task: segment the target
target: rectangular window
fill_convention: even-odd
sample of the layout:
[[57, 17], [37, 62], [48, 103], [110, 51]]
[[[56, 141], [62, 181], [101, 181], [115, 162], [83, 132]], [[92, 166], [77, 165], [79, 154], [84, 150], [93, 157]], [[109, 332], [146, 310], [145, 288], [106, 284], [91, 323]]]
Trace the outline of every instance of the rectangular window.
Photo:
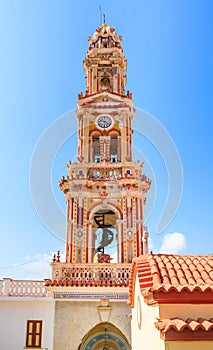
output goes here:
[[117, 162], [118, 160], [117, 155], [111, 155], [110, 160], [112, 162]]
[[93, 158], [95, 158], [95, 156], [100, 156], [100, 145], [99, 138], [93, 138], [92, 143], [93, 147], [92, 145], [93, 151]]
[[101, 157], [98, 155], [94, 157], [94, 159], [95, 163], [99, 163], [101, 161]]
[[27, 323], [27, 332], [26, 343], [26, 347], [33, 348], [40, 348], [41, 346], [42, 328], [42, 321], [40, 320], [28, 320]]

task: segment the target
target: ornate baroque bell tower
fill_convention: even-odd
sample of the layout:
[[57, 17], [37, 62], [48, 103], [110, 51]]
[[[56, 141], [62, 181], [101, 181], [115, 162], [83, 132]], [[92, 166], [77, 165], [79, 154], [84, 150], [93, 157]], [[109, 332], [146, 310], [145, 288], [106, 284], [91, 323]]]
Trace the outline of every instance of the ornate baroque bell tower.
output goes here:
[[79, 93], [76, 113], [78, 120], [78, 159], [76, 163], [67, 165], [68, 169], [68, 179], [61, 179], [60, 186], [65, 195], [67, 203], [66, 263], [90, 263], [95, 262], [130, 263], [133, 258], [146, 252], [147, 237], [144, 233], [143, 219], [143, 208], [145, 201], [145, 194], [150, 186], [150, 182], [142, 173], [142, 164], [132, 162], [132, 122], [134, 114], [132, 95], [129, 91], [125, 92], [126, 78], [125, 74], [127, 63], [121, 45], [122, 37], [117, 37], [114, 29], [106, 24], [97, 29], [93, 37], [89, 37], [89, 48], [83, 64], [86, 75], [86, 94]]
[[[118, 37], [113, 27], [104, 24], [99, 28], [97, 28], [93, 36], [88, 38], [89, 42], [89, 48], [83, 63], [86, 76], [86, 91], [78, 94], [78, 98], [76, 114], [78, 121], [78, 156], [76, 162], [67, 164], [68, 176], [60, 181], [60, 187], [65, 196], [67, 204], [66, 263], [60, 263], [60, 255], [54, 256], [52, 267], [52, 281], [47, 281], [47, 285], [54, 293], [56, 299], [67, 298], [71, 299], [74, 294], [84, 298], [90, 290], [94, 299], [109, 299], [113, 298], [122, 299], [126, 303], [128, 292], [129, 273], [132, 259], [148, 251], [148, 235], [144, 227], [144, 216], [143, 209], [145, 202], [145, 196], [152, 182], [141, 173], [143, 165], [140, 161], [136, 163], [132, 161], [132, 123], [134, 115], [134, 109], [132, 95], [129, 91], [125, 92], [127, 60], [124, 55], [121, 43], [123, 37]], [[82, 287], [91, 287], [83, 290]], [[94, 297], [98, 293], [98, 297]]]

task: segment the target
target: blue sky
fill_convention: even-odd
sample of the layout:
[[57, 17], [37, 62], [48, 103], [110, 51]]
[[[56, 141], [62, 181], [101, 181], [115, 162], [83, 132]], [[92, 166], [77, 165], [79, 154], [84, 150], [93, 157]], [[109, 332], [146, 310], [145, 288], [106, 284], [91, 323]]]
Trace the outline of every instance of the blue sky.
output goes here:
[[[182, 233], [187, 245], [182, 244], [181, 253], [192, 254], [204, 254], [213, 253], [212, 223], [213, 211], [212, 200], [213, 196], [212, 133], [212, 68], [213, 62], [212, 29], [213, 1], [189, 0], [169, 1], [164, 0], [142, 1], [69, 1], [1, 0], [0, 5], [0, 87], [1, 145], [0, 149], [1, 169], [1, 219], [0, 223], [1, 235], [0, 277], [33, 278], [48, 277], [47, 265], [53, 252], [64, 249], [64, 242], [50, 233], [39, 219], [33, 206], [30, 192], [29, 179], [30, 164], [34, 148], [41, 135], [48, 126], [63, 114], [75, 108], [78, 92], [84, 91], [84, 75], [82, 64], [88, 45], [87, 36], [91, 35], [99, 25], [99, 4], [106, 15], [106, 22], [115, 27], [118, 34], [123, 36], [123, 49], [128, 60], [127, 89], [132, 91], [135, 105], [151, 114], [165, 127], [177, 146], [182, 161], [184, 177], [184, 188], [180, 206], [173, 220], [163, 233], [156, 234], [156, 226], [165, 203], [168, 187], [166, 168], [160, 156], [151, 143], [144, 139], [139, 145], [143, 153], [153, 168], [157, 188], [156, 203], [148, 223], [153, 251], [158, 252], [165, 243], [165, 236], [169, 233]], [[58, 188], [58, 180], [67, 173], [64, 164], [73, 157], [73, 140], [65, 143], [56, 156], [52, 171], [52, 184], [55, 197], [62, 209], [66, 210], [63, 195]], [[181, 237], [173, 234], [173, 244]]]

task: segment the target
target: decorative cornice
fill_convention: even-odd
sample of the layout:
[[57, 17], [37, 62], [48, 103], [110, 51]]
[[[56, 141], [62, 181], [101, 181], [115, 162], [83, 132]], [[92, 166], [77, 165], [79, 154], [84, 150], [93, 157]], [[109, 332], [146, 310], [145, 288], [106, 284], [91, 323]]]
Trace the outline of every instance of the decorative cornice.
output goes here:
[[105, 298], [103, 299], [122, 300], [128, 300], [128, 287], [120, 289], [116, 288], [111, 288], [113, 287], [107, 288], [107, 287], [103, 289], [102, 287], [92, 287], [88, 289], [89, 288], [83, 287], [47, 287], [47, 290], [53, 294], [54, 298], [54, 299], [67, 300], [72, 300], [70, 299], [77, 300], [75, 299], [84, 300], [99, 300]]

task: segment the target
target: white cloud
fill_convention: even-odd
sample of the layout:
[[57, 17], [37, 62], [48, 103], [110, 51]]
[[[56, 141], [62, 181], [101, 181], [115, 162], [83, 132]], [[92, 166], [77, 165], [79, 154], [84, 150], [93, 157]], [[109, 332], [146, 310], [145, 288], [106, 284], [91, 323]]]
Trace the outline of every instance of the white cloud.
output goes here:
[[160, 248], [159, 253], [172, 254], [177, 254], [182, 252], [186, 247], [186, 239], [184, 235], [181, 233], [175, 232], [173, 233], [169, 233], [164, 236], [163, 241]]
[[50, 264], [52, 260], [52, 253], [51, 255], [43, 254], [39, 254], [39, 253], [34, 256], [28, 257], [27, 258], [27, 263], [22, 265], [18, 267], [19, 273], [21, 272], [24, 277], [24, 279], [34, 280], [42, 280], [46, 278], [50, 277], [51, 273], [50, 268]]
[[[51, 273], [50, 264], [52, 260], [53, 256], [53, 253], [49, 254], [51, 255], [38, 253], [32, 256], [30, 255], [26, 255], [24, 261], [21, 263], [16, 263], [16, 264], [5, 269], [1, 271], [1, 278], [4, 277], [9, 277], [14, 279], [37, 280], [43, 280], [43, 279], [51, 277]], [[65, 254], [61, 254], [61, 262], [65, 262]]]

